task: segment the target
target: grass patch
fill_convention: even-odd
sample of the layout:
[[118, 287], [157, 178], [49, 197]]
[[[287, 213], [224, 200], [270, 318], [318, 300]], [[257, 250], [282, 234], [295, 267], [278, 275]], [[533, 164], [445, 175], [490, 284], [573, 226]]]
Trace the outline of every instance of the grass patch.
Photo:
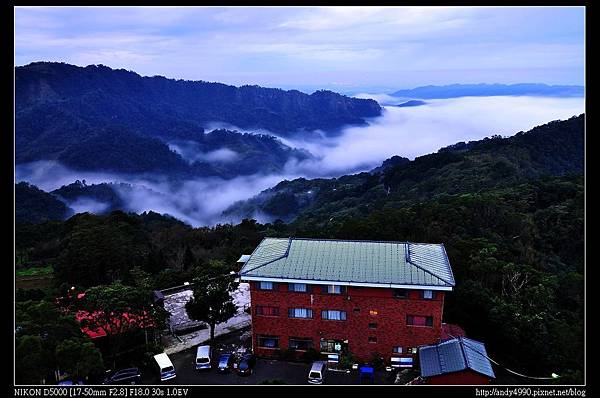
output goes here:
[[41, 267], [33, 267], [18, 269], [16, 270], [15, 274], [17, 277], [40, 276], [47, 276], [52, 274], [53, 270], [52, 266], [48, 265], [49, 266]]

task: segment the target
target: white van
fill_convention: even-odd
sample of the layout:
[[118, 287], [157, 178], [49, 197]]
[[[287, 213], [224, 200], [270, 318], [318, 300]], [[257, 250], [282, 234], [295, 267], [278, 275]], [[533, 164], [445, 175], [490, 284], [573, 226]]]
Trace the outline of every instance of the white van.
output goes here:
[[158, 369], [161, 381], [165, 381], [176, 377], [175, 369], [171, 361], [166, 353], [162, 353], [154, 356], [154, 359]]
[[197, 370], [206, 369], [211, 369], [211, 347], [207, 345], [197, 347], [196, 363], [195, 365]]
[[308, 376], [308, 382], [312, 384], [323, 384], [326, 367], [326, 362], [322, 361], [317, 361], [313, 363]]

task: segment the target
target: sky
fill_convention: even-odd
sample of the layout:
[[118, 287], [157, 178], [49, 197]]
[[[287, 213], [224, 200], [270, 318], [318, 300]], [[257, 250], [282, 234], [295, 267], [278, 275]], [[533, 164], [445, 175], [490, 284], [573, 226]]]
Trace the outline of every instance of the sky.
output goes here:
[[253, 84], [290, 89], [295, 88], [310, 92], [320, 87], [344, 93], [361, 92], [387, 92], [430, 84], [475, 83], [509, 83], [584, 84], [584, 7], [345, 7], [15, 7], [15, 66], [37, 61], [60, 61], [82, 66], [100, 64], [134, 71], [142, 75], [221, 82], [236, 85]]

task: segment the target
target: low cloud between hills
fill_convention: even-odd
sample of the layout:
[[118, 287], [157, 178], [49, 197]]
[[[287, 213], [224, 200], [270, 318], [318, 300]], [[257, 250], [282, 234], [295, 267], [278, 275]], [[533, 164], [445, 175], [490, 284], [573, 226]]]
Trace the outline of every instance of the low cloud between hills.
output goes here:
[[[247, 199], [285, 179], [324, 177], [332, 177], [371, 169], [380, 165], [382, 161], [394, 155], [411, 158], [436, 151], [440, 148], [457, 142], [480, 139], [493, 134], [510, 135], [556, 119], [565, 119], [585, 111], [583, 98], [497, 97], [464, 97], [441, 100], [429, 100], [423, 106], [402, 108], [387, 106], [383, 116], [369, 120], [369, 126], [345, 128], [339, 135], [311, 134], [310, 138], [297, 137], [280, 139], [288, 146], [308, 150], [314, 157], [302, 161], [292, 160], [285, 165], [283, 172], [254, 174], [227, 179], [212, 177], [181, 180], [173, 180], [161, 174], [129, 175], [111, 173], [74, 171], [56, 162], [42, 161], [17, 165], [16, 180], [29, 182], [48, 192], [78, 180], [86, 180], [87, 185], [105, 182], [122, 182], [130, 185], [126, 187], [115, 185], [115, 190], [126, 205], [124, 210], [139, 213], [150, 210], [171, 215], [194, 226], [211, 225], [221, 222], [235, 222], [240, 220], [224, 219], [221, 213], [234, 202]], [[219, 150], [203, 153], [184, 143], [171, 143], [171, 148], [190, 163], [199, 160], [206, 162], [236, 162], [236, 152], [229, 150]], [[106, 204], [87, 197], [81, 197], [67, 204], [76, 211], [102, 212]], [[257, 215], [263, 221], [269, 221], [267, 215]]]

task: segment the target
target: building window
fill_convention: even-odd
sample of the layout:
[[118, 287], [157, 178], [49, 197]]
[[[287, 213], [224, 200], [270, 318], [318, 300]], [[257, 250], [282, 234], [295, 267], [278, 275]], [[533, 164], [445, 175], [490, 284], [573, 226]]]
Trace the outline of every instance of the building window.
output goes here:
[[402, 347], [400, 346], [396, 346], [392, 348], [393, 353], [399, 354], [402, 354]]
[[421, 297], [424, 299], [434, 299], [435, 297], [435, 292], [431, 290], [423, 290], [422, 293]]
[[256, 306], [255, 310], [255, 314], [257, 315], [264, 316], [279, 316], [279, 309], [278, 307], [260, 306]]
[[369, 323], [368, 327], [371, 329], [376, 329], [377, 327], [377, 323]]
[[272, 282], [262, 281], [260, 282], [259, 283], [259, 289], [262, 290], [274, 290], [275, 284]]
[[333, 310], [323, 310], [322, 313], [322, 319], [327, 320], [342, 320], [342, 321], [346, 320], [346, 313], [345, 311]]
[[410, 354], [417, 354], [418, 350], [418, 348], [416, 347], [411, 347], [407, 349], [407, 353]]
[[353, 311], [355, 313], [359, 313], [360, 312], [360, 308], [354, 308]]
[[289, 283], [288, 286], [288, 290], [292, 292], [306, 292], [308, 291], [307, 284], [297, 283]]
[[340, 294], [345, 293], [345, 286], [337, 285], [324, 285], [322, 289], [323, 293], [332, 294]]
[[264, 348], [278, 348], [279, 346], [279, 337], [277, 336], [259, 336], [257, 337], [258, 345], [259, 347]]
[[292, 336], [289, 340], [289, 348], [295, 350], [307, 350], [313, 347], [313, 343], [312, 339], [304, 338], [292, 338]]
[[393, 292], [394, 297], [397, 298], [408, 298], [408, 290], [404, 289], [394, 289]]
[[369, 313], [371, 316], [375, 316], [378, 315], [378, 310], [370, 310]]
[[407, 315], [406, 319], [407, 325], [418, 326], [433, 326], [433, 317], [431, 316], [419, 316]]
[[288, 316], [291, 318], [311, 318], [313, 317], [313, 313], [312, 309], [300, 308], [289, 308], [288, 311]]
[[368, 337], [368, 342], [371, 343], [377, 343], [377, 337], [370, 336], [372, 337]]

